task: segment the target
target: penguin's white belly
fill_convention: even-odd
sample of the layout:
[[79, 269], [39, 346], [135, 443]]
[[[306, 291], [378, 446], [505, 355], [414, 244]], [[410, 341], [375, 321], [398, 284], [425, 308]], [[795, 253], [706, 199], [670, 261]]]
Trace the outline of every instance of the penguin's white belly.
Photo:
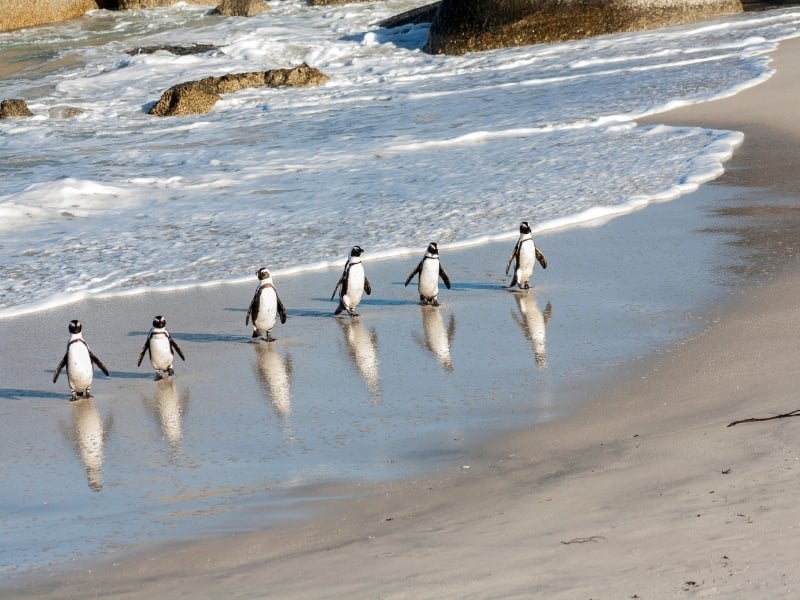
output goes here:
[[68, 351], [67, 372], [70, 389], [80, 394], [90, 387], [93, 379], [93, 371], [88, 349], [84, 343], [72, 343]]
[[168, 338], [164, 335], [154, 335], [150, 341], [150, 353], [151, 363], [154, 369], [158, 370], [165, 371], [172, 367], [174, 360], [170, 347]]
[[261, 293], [259, 311], [254, 323], [255, 327], [261, 331], [269, 331], [276, 325], [277, 305], [277, 296], [275, 290], [271, 287], [266, 287]]
[[345, 306], [351, 309], [356, 307], [360, 302], [364, 292], [365, 278], [363, 266], [360, 264], [353, 264], [349, 269], [347, 281], [347, 290], [342, 299]]
[[535, 261], [535, 247], [533, 241], [527, 241], [522, 243], [519, 250], [519, 262], [516, 275], [518, 282], [525, 283], [530, 279], [533, 272]]
[[438, 260], [426, 259], [420, 274], [418, 288], [420, 294], [427, 298], [433, 298], [438, 296], [439, 264]]

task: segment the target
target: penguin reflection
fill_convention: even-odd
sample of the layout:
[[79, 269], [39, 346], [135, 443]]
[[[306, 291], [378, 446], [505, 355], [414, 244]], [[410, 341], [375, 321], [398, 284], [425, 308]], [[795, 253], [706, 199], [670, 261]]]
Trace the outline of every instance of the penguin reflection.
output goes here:
[[262, 385], [269, 395], [271, 403], [278, 417], [284, 419], [289, 417], [291, 413], [291, 387], [292, 365], [290, 354], [283, 357], [274, 349], [273, 344], [260, 344], [255, 346], [256, 356], [255, 368], [257, 376]]
[[379, 364], [377, 349], [377, 334], [374, 328], [369, 332], [358, 319], [336, 319], [342, 329], [349, 356], [354, 366], [364, 381], [371, 394], [372, 404], [378, 404], [381, 399]]
[[454, 315], [451, 313], [446, 328], [444, 319], [440, 311], [430, 306], [421, 306], [424, 335], [424, 340], [421, 340], [416, 332], [414, 333], [416, 341], [422, 346], [430, 351], [445, 370], [449, 372], [453, 370], [451, 347], [455, 332], [456, 324]]
[[80, 459], [86, 470], [87, 481], [90, 488], [94, 491], [100, 491], [102, 487], [102, 473], [103, 447], [106, 437], [110, 431], [113, 420], [110, 415], [104, 424], [94, 404], [88, 399], [83, 399], [72, 404], [73, 422], [72, 430], [69, 436], [73, 443]]
[[181, 448], [182, 436], [182, 420], [188, 406], [189, 394], [187, 390], [181, 397], [178, 391], [175, 380], [171, 378], [156, 379], [155, 392], [155, 400], [152, 404], [152, 408], [160, 425], [162, 434], [168, 443], [170, 448], [174, 452], [179, 452]]
[[544, 311], [540, 310], [533, 291], [527, 290], [523, 292], [514, 292], [514, 296], [519, 310], [519, 315], [512, 310], [512, 316], [517, 324], [522, 330], [525, 336], [532, 344], [535, 360], [538, 367], [543, 368], [547, 366], [545, 343], [546, 327], [551, 315], [552, 307], [549, 301]]

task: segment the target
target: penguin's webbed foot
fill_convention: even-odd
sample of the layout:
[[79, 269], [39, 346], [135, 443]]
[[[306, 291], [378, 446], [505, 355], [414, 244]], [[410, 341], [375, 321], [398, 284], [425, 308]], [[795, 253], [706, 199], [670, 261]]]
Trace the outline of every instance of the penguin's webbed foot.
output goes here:
[[258, 338], [260, 335], [257, 329], [254, 329], [251, 337], [254, 338]]
[[529, 283], [527, 282], [525, 282], [524, 285], [521, 286], [522, 289], [528, 290], [530, 287]]
[[174, 374], [174, 369], [171, 367], [167, 369], [167, 372], [169, 376], [173, 376]]
[[159, 381], [163, 379], [163, 376], [161, 372], [160, 371], [156, 371], [154, 379], [155, 381]]
[[75, 401], [78, 400], [79, 396], [77, 392], [73, 391], [71, 393], [71, 401]]

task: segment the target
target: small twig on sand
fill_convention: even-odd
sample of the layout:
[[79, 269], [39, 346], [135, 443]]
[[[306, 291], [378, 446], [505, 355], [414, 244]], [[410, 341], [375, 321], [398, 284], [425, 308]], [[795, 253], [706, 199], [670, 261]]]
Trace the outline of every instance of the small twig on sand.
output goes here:
[[738, 424], [742, 423], [751, 422], [758, 422], [771, 420], [785, 418], [789, 417], [800, 416], [800, 409], [789, 412], [767, 417], [758, 418], [756, 417], [733, 421], [726, 426], [731, 427]]
[[566, 545], [578, 543], [584, 543], [591, 542], [596, 543], [600, 541], [606, 541], [606, 538], [604, 536], [594, 535], [596, 536], [574, 538], [570, 540], [566, 541], [561, 541], [562, 544]]

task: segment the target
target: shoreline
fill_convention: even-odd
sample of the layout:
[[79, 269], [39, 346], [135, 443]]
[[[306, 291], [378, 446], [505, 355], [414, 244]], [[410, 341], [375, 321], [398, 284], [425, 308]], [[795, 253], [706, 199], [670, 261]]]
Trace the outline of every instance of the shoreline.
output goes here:
[[[704, 195], [724, 185], [741, 191], [717, 213], [735, 218], [736, 252], [750, 254], [737, 268], [749, 283], [729, 301], [718, 299], [708, 312], [715, 323], [665, 351], [623, 365], [605, 379], [580, 385], [571, 393], [584, 399], [572, 416], [486, 442], [477, 453], [471, 445], [462, 449], [470, 464], [404, 479], [356, 487], [359, 494], [343, 502], [327, 502], [317, 517], [265, 530], [175, 544], [101, 563], [105, 568], [59, 574], [8, 593], [31, 598], [178, 596], [263, 596], [266, 590], [280, 597], [513, 597], [668, 596], [692, 592], [736, 598], [752, 593], [790, 597], [800, 584], [791, 562], [800, 515], [791, 502], [798, 485], [792, 476], [800, 449], [794, 441], [792, 420], [726, 428], [731, 420], [793, 408], [797, 351], [793, 333], [800, 320], [794, 301], [800, 288], [800, 271], [792, 238], [797, 229], [800, 182], [791, 152], [799, 136], [792, 119], [798, 91], [795, 57], [800, 56], [800, 42], [783, 42], [774, 56], [777, 73], [767, 82], [731, 98], [655, 116], [648, 121], [744, 130], [745, 140], [719, 179], [693, 194]], [[353, 490], [346, 485], [328, 488], [329, 496]], [[771, 111], [761, 110], [767, 98]]]

